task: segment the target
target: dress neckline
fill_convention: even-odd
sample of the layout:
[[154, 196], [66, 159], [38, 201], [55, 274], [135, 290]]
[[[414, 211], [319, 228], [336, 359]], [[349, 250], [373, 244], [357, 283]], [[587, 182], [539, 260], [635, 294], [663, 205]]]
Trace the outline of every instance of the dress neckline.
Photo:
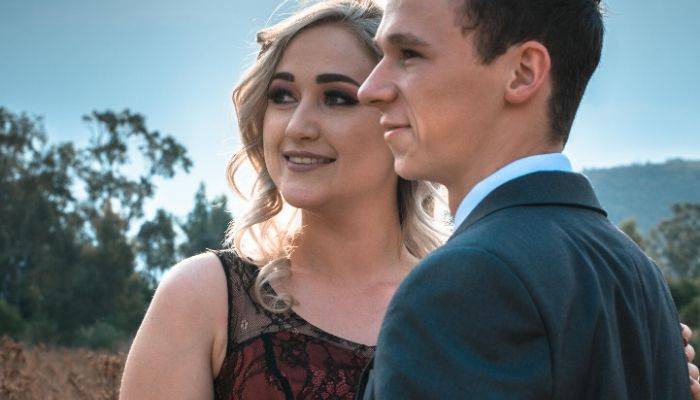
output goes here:
[[[286, 313], [288, 317], [296, 321], [297, 323], [305, 325], [320, 336], [328, 339], [333, 342], [344, 344], [349, 347], [358, 349], [362, 351], [371, 350], [375, 350], [377, 345], [369, 345], [353, 341], [339, 336], [325, 330], [312, 323], [297, 313], [294, 309], [290, 307], [289, 311]], [[268, 292], [278, 298], [278, 295], [274, 288], [268, 282], [264, 287]]]
[[290, 317], [296, 319], [297, 321], [306, 325], [318, 334], [329, 339], [334, 342], [338, 342], [343, 343], [351, 347], [357, 348], [360, 350], [375, 350], [377, 345], [369, 345], [353, 341], [336, 335], [318, 327], [299, 315], [293, 310], [289, 310]]

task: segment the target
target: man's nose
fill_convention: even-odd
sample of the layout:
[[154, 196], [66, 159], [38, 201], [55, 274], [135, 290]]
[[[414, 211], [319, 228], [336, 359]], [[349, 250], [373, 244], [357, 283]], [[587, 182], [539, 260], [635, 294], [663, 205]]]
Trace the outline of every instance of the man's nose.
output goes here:
[[358, 91], [358, 99], [362, 104], [381, 108], [385, 105], [392, 102], [396, 96], [396, 90], [390, 76], [390, 72], [382, 60], [375, 67], [361, 86]]

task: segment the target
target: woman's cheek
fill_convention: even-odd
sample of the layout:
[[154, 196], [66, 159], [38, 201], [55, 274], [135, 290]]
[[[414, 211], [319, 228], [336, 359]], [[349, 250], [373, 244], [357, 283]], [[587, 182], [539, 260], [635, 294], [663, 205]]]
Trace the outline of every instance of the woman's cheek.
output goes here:
[[265, 167], [273, 180], [276, 184], [281, 170], [281, 166], [279, 164], [279, 160], [278, 153], [272, 143], [267, 142], [268, 138], [263, 138], [263, 154], [265, 165]]

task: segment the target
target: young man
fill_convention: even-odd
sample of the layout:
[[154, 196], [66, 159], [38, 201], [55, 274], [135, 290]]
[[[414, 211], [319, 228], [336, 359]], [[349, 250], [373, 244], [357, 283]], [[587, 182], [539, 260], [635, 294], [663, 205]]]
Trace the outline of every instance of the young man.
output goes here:
[[395, 157], [395, 170], [404, 178], [436, 181], [447, 186], [456, 229], [448, 243], [421, 262], [399, 288], [388, 309], [379, 339], [373, 367], [366, 376], [364, 399], [687, 399], [690, 395], [677, 313], [661, 273], [637, 246], [608, 221], [586, 177], [572, 172], [568, 159], [561, 154], [588, 81], [599, 62], [604, 28], [597, 0], [389, 0], [376, 40], [385, 55], [360, 90], [360, 100], [381, 109], [385, 138]]

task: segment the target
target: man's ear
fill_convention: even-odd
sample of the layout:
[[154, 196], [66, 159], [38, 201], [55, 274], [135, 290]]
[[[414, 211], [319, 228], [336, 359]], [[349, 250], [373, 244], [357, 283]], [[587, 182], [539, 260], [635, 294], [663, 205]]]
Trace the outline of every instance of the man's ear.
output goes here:
[[522, 104], [532, 98], [543, 89], [544, 84], [550, 78], [551, 60], [548, 50], [544, 45], [536, 41], [531, 40], [515, 46], [510, 50], [514, 52], [511, 75], [507, 83], [505, 94], [505, 99], [508, 103], [515, 104]]

